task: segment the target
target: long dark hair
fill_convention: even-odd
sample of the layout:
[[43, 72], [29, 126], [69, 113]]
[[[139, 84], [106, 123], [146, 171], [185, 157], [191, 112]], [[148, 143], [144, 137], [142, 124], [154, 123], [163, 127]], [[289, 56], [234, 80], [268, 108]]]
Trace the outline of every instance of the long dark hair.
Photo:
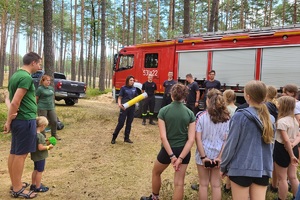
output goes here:
[[130, 75], [128, 76], [127, 76], [125, 84], [127, 85], [125, 86], [129, 86], [129, 81], [132, 77], [134, 80], [134, 76]]

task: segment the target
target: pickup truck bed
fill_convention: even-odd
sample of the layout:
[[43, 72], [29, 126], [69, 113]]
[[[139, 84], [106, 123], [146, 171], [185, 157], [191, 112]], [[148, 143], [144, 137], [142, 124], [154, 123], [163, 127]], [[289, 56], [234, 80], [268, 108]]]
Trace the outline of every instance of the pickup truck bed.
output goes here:
[[[64, 100], [66, 104], [71, 106], [78, 102], [79, 97], [80, 98], [84, 98], [86, 95], [86, 85], [84, 82], [80, 82], [76, 81], [66, 80], [66, 76], [62, 73], [54, 72], [54, 86], [53, 84], [55, 91], [55, 100], [60, 101], [60, 100]], [[36, 73], [32, 74], [33, 81], [36, 88], [39, 86], [40, 78], [44, 75], [44, 71], [37, 71]]]

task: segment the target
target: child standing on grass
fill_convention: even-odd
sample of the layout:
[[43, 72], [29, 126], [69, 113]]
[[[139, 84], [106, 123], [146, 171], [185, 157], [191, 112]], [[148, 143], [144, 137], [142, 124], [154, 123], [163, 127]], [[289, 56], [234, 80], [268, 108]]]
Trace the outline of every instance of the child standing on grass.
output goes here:
[[43, 116], [40, 116], [36, 118], [37, 130], [37, 148], [36, 152], [31, 153], [31, 158], [34, 162], [34, 170], [32, 174], [32, 184], [30, 188], [30, 190], [32, 190], [36, 192], [46, 192], [50, 189], [49, 188], [41, 184], [42, 174], [44, 170], [45, 166], [45, 160], [48, 156], [48, 150], [52, 149], [53, 145], [52, 144], [48, 145], [46, 143], [45, 137], [41, 132], [47, 127], [48, 123], [48, 122], [47, 118]]
[[293, 195], [296, 196], [297, 191], [299, 183], [297, 176], [297, 170], [298, 160], [299, 154], [297, 145], [299, 142], [299, 125], [297, 120], [294, 115], [295, 103], [295, 98], [288, 96], [283, 96], [278, 99], [278, 118], [276, 131], [276, 138], [273, 156], [278, 182], [278, 199], [287, 199], [288, 189], [287, 177], [291, 183]]
[[220, 165], [223, 148], [227, 135], [229, 123], [230, 116], [229, 112], [226, 107], [224, 99], [221, 92], [219, 90], [212, 88], [207, 94], [206, 104], [207, 106], [207, 110], [201, 113], [197, 120], [196, 127], [196, 141], [197, 147], [195, 156], [197, 167], [199, 179], [199, 200], [203, 200], [208, 198], [208, 189], [210, 184], [212, 191], [212, 199], [217, 200], [221, 200], [221, 186]]

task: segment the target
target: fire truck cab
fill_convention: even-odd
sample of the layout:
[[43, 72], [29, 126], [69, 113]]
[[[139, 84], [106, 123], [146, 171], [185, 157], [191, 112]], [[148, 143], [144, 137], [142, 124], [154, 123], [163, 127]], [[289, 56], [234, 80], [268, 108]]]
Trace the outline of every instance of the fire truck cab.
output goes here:
[[[150, 73], [154, 75], [153, 81], [157, 84], [158, 90], [157, 89], [155, 112], [159, 111], [164, 90], [163, 83], [167, 78], [168, 71], [174, 71], [174, 79], [180, 82], [185, 83], [186, 74], [191, 73], [201, 88], [201, 93], [205, 92], [202, 83], [208, 78], [208, 72], [212, 69], [216, 71], [216, 79], [220, 81], [222, 86], [221, 90], [232, 89], [237, 93], [237, 103], [244, 103], [243, 92], [244, 85], [251, 80], [262, 80], [265, 84], [274, 86], [280, 91], [284, 85], [292, 83], [300, 86], [300, 25], [294, 25], [286, 27], [274, 27], [246, 30], [241, 30], [211, 33], [198, 34], [179, 37], [173, 40], [160, 41], [149, 43], [135, 45], [122, 48], [115, 57], [113, 82], [115, 98], [117, 97], [120, 89], [128, 75], [133, 75], [135, 78], [135, 86], [141, 90], [142, 84], [147, 81], [147, 77]], [[137, 105], [137, 116], [141, 113]]]

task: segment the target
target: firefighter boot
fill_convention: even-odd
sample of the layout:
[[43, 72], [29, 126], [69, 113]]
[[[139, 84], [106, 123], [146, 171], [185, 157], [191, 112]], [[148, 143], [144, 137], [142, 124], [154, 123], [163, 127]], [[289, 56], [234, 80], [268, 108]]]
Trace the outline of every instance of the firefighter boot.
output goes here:
[[149, 119], [149, 124], [153, 125], [157, 125], [153, 122], [153, 116], [150, 116]]
[[144, 115], [143, 118], [142, 125], [146, 125], [146, 117]]

